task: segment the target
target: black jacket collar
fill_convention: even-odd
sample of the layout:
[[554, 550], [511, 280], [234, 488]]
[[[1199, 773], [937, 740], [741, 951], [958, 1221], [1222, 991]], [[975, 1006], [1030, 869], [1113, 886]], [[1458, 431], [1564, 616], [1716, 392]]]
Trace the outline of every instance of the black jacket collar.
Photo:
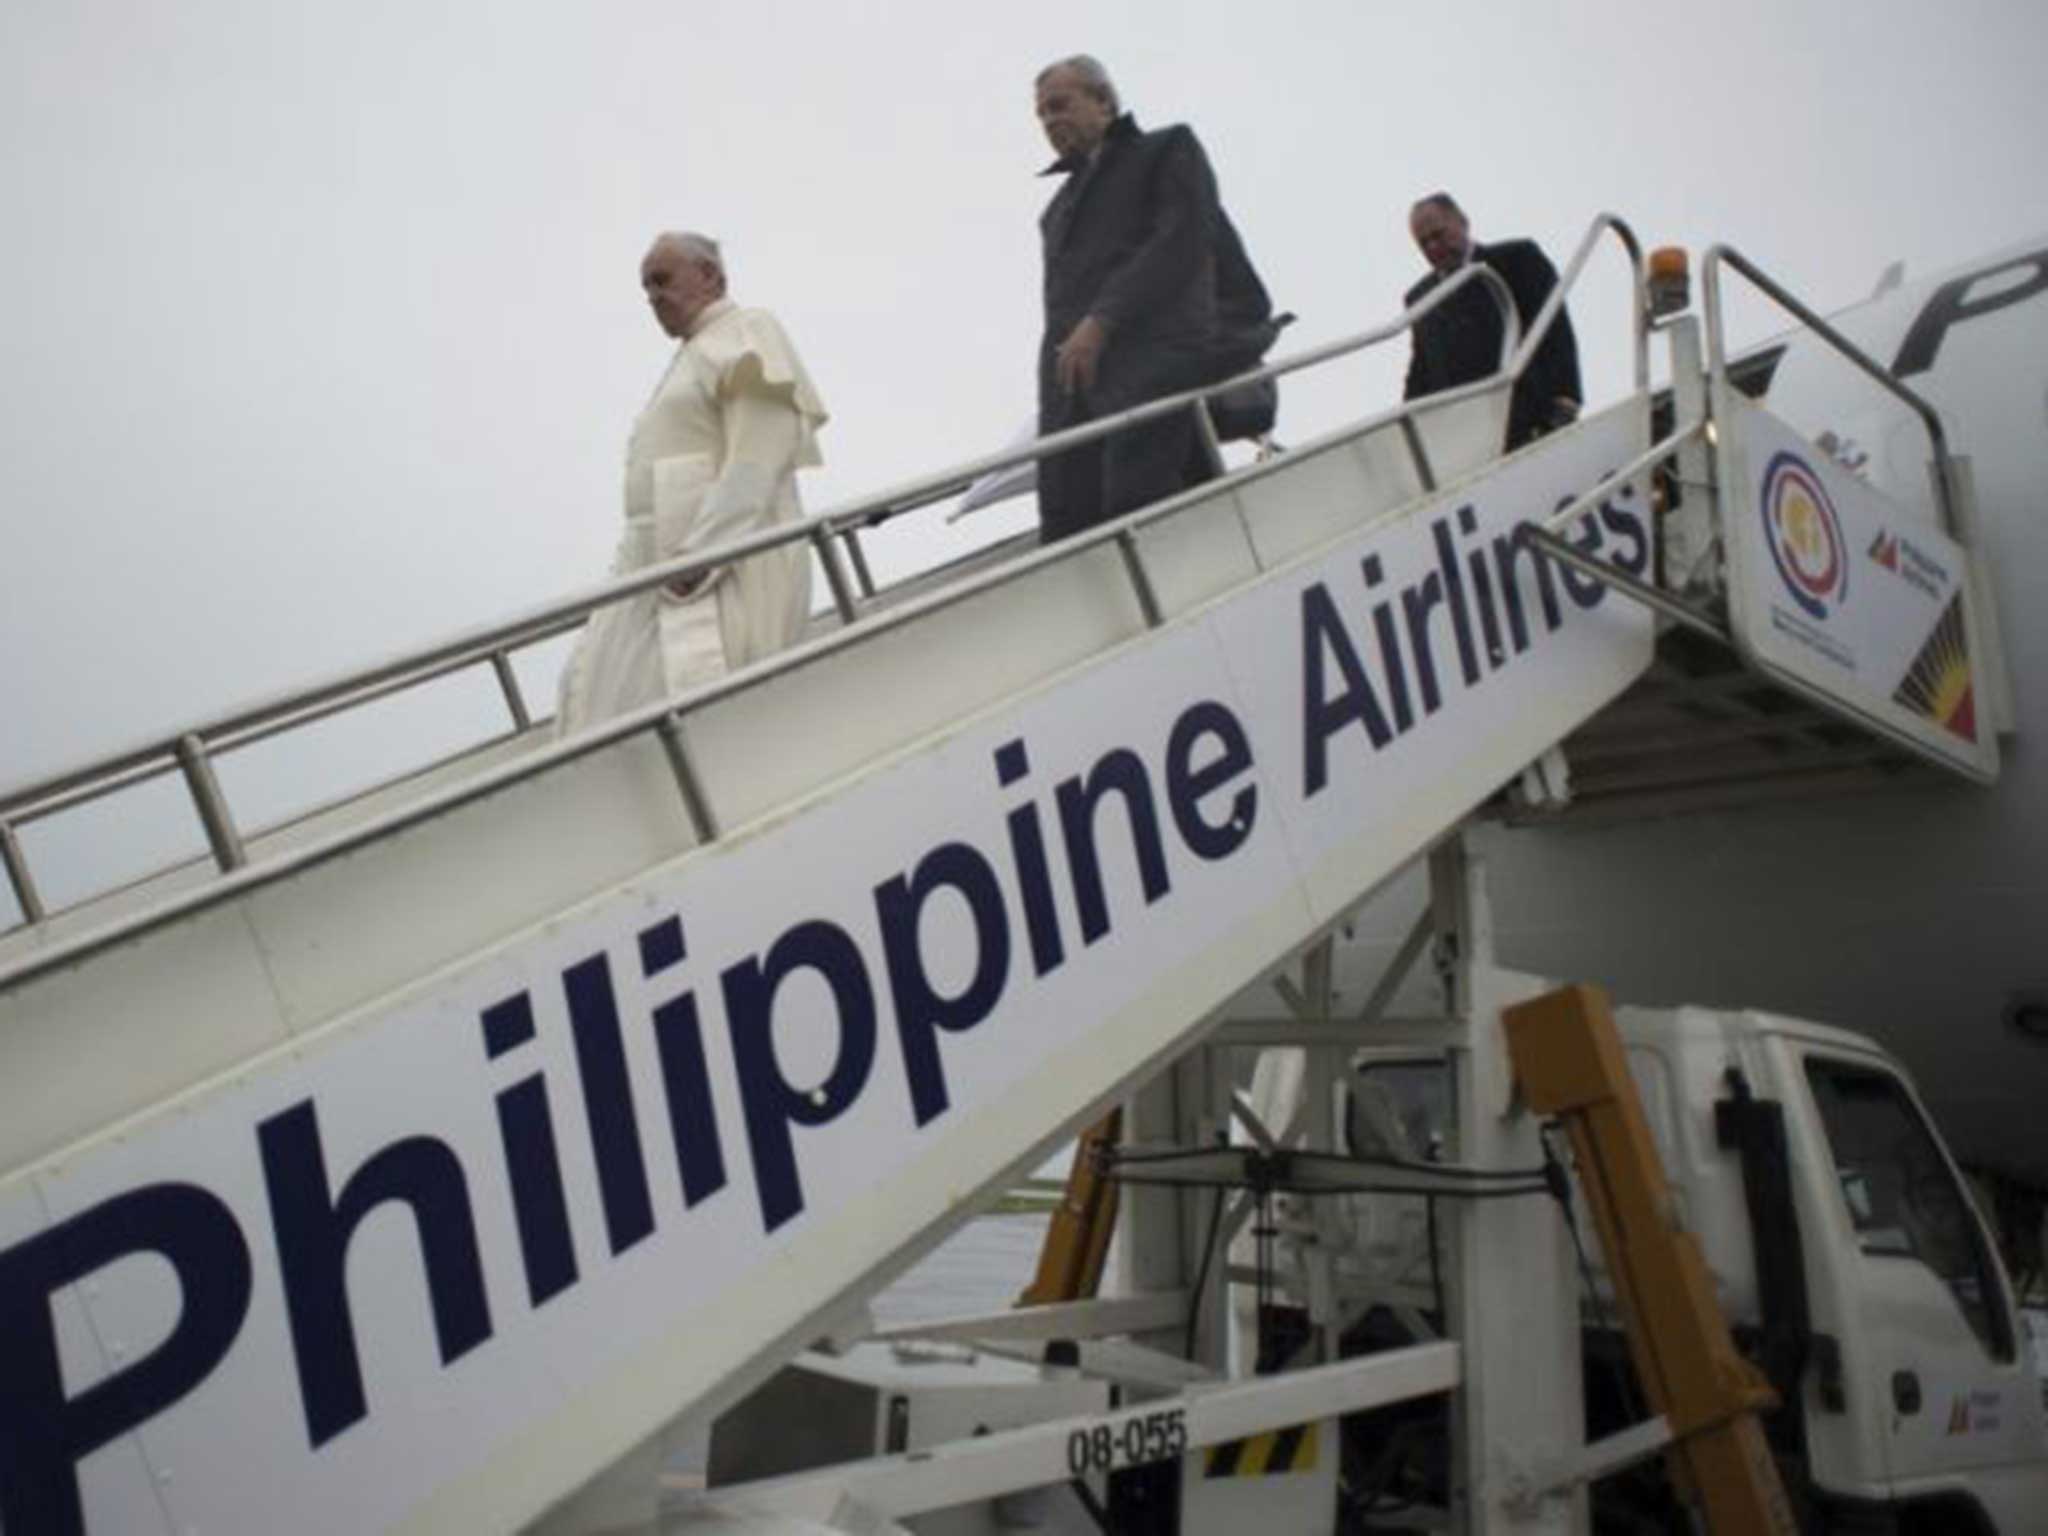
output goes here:
[[[1125, 112], [1113, 120], [1106, 131], [1101, 144], [1101, 153], [1107, 153], [1112, 145], [1138, 137], [1140, 132], [1131, 113]], [[1069, 174], [1084, 170], [1090, 165], [1090, 156], [1074, 154], [1061, 157], [1043, 169], [1038, 175]]]

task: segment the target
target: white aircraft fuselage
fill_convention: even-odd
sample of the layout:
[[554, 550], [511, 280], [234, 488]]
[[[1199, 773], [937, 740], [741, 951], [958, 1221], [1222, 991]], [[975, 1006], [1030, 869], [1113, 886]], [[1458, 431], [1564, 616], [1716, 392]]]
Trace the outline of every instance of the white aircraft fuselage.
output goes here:
[[[1539, 973], [1601, 982], [1628, 1002], [1767, 1008], [1870, 1034], [1902, 1058], [1962, 1161], [2048, 1190], [2048, 235], [1888, 292], [1833, 318], [1835, 326], [1941, 411], [1953, 453], [1968, 457], [2013, 712], [2000, 727], [2001, 776], [1987, 789], [1953, 776], [1900, 788], [1581, 827], [1489, 828], [1478, 839], [1490, 862], [1501, 958]], [[1833, 432], [1836, 457], [1900, 500], [1932, 510], [1926, 433], [1915, 415], [1807, 333], [1788, 340], [1761, 403], [1816, 442]]]

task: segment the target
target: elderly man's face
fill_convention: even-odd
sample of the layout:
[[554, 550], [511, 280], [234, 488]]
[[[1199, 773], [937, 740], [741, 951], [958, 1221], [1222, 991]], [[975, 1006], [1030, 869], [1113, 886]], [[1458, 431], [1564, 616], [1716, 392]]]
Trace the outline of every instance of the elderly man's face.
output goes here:
[[1411, 212], [1411, 233], [1426, 261], [1439, 273], [1447, 272], [1462, 264], [1469, 248], [1469, 226], [1465, 217], [1433, 202], [1418, 204]]
[[670, 242], [657, 241], [643, 259], [640, 282], [658, 324], [666, 334], [681, 339], [694, 318], [722, 293], [722, 279], [716, 268], [689, 257]]
[[1114, 116], [1108, 104], [1092, 92], [1071, 69], [1057, 69], [1046, 76], [1036, 87], [1036, 113], [1049, 142], [1059, 157], [1090, 154], [1102, 140]]

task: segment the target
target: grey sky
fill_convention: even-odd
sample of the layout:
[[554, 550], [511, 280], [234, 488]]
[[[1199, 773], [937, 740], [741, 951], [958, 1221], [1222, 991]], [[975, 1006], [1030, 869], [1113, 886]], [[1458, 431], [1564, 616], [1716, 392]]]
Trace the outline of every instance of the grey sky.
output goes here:
[[[1449, 186], [1485, 235], [1534, 234], [1561, 257], [1597, 209], [1621, 211], [1651, 243], [1731, 241], [1825, 307], [1860, 298], [1895, 257], [1921, 270], [2048, 227], [2038, 148], [2048, 140], [2048, 10], [2036, 0], [1518, 4], [1210, 3], [990, 6], [621, 0], [582, 6], [198, 0], [12, 0], [0, 14], [0, 194], [12, 216], [1, 248], [0, 507], [5, 518], [0, 786], [599, 578], [614, 540], [623, 437], [666, 352], [636, 293], [636, 263], [652, 230], [686, 224], [724, 239], [736, 296], [779, 312], [832, 407], [824, 467], [803, 488], [813, 510], [1004, 441], [1029, 411], [1038, 314], [1035, 216], [1051, 189], [1029, 99], [1036, 67], [1080, 48], [1104, 57], [1141, 122], [1192, 121], [1276, 300], [1303, 317], [1289, 344], [1324, 340], [1390, 315], [1419, 268], [1403, 220], [1415, 194]], [[1403, 357], [1396, 348], [1326, 384], [1288, 392], [1283, 438], [1392, 401]], [[1624, 312], [1611, 258], [1576, 306], [1596, 400], [1621, 383]], [[936, 547], [936, 508], [881, 553], [892, 564]], [[481, 685], [455, 712], [484, 719]]]

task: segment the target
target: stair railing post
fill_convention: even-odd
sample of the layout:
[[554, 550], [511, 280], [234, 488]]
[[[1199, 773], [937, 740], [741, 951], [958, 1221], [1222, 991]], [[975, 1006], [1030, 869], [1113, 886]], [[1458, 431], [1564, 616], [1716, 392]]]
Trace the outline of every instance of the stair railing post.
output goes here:
[[1412, 412], [1404, 410], [1399, 419], [1400, 428], [1424, 494], [1432, 493], [1438, 488], [1433, 468]]
[[1159, 628], [1163, 621], [1163, 613], [1137, 545], [1134, 532], [1127, 527], [1117, 531], [1116, 540], [1128, 578], [1136, 596], [1140, 610], [1147, 628]]
[[682, 719], [678, 713], [670, 712], [662, 717], [654, 728], [675, 779], [692, 831], [700, 845], [716, 841], [717, 828], [682, 733]]
[[217, 865], [224, 874], [247, 864], [246, 850], [236, 829], [204, 745], [196, 734], [188, 734], [178, 738], [176, 754]]
[[532, 721], [517, 678], [506, 652], [502, 649], [491, 652], [490, 661], [516, 730], [523, 732], [531, 727]]
[[41, 922], [47, 913], [29, 871], [26, 859], [13, 826], [6, 822], [0, 822], [0, 863], [4, 863], [9, 882], [25, 922], [31, 924]]
[[851, 626], [857, 619], [857, 604], [837, 549], [832, 542], [827, 527], [820, 523], [811, 529], [810, 542], [823, 567], [837, 613], [844, 624]]
[[850, 526], [842, 530], [842, 536], [861, 596], [872, 597], [876, 595], [877, 589], [860, 540], [858, 529]]
[[1223, 458], [1221, 443], [1206, 396], [1193, 401], [1192, 409], [1206, 458], [1213, 472], [1219, 476], [1226, 472], [1227, 467]]

